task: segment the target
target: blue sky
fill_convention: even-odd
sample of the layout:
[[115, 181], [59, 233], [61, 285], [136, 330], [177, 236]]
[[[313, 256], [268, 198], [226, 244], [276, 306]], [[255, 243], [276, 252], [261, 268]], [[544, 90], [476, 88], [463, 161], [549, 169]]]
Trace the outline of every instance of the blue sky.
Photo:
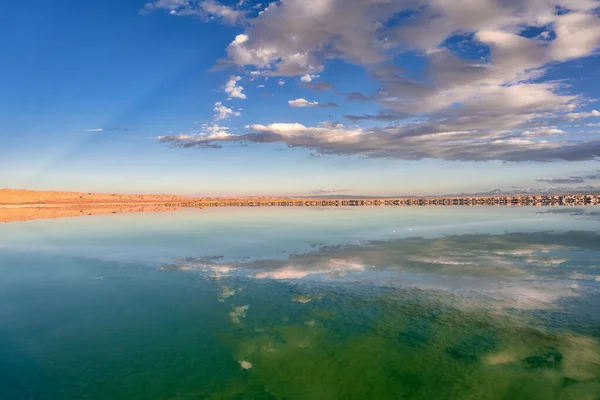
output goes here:
[[487, 0], [289, 0], [276, 2], [196, 0], [116, 1], [31, 1], [4, 4], [0, 24], [0, 187], [113, 192], [164, 192], [197, 195], [296, 195], [315, 194], [422, 195], [502, 190], [599, 186], [600, 111], [600, 21], [597, 0], [530, 0], [514, 2]]

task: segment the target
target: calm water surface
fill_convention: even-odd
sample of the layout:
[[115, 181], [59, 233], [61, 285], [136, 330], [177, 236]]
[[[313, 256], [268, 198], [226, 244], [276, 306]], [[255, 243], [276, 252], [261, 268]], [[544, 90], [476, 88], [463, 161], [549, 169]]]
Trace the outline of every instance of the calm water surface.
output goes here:
[[600, 399], [600, 208], [432, 208], [240, 209], [191, 210], [170, 213], [118, 215], [0, 224], [0, 400], [140, 399]]

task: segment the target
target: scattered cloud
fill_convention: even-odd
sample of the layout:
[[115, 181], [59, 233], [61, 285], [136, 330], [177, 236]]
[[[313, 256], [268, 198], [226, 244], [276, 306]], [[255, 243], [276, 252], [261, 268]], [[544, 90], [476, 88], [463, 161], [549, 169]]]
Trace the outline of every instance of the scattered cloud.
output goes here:
[[227, 137], [235, 136], [229, 133], [229, 128], [216, 124], [202, 124], [200, 130], [189, 133], [173, 135], [159, 136], [158, 135], [157, 140], [162, 143], [168, 143], [175, 147], [194, 147], [215, 148], [219, 148], [223, 147], [217, 142], [221, 141], [225, 141]]
[[300, 81], [303, 83], [309, 83], [316, 79], [320, 77], [320, 75], [316, 74], [310, 75], [312, 74], [306, 74], [300, 77]]
[[541, 188], [514, 187], [510, 190], [502, 191], [502, 193], [507, 194], [545, 194], [568, 193], [583, 193], [587, 194], [592, 193], [600, 193], [600, 186], [586, 185], [584, 186], [556, 186]]
[[[235, 25], [244, 24], [246, 20], [248, 11], [238, 9], [223, 5], [213, 0], [205, 0], [201, 1], [193, 0], [158, 0], [146, 3], [141, 11], [143, 13], [151, 12], [157, 10], [162, 10], [167, 12], [171, 15], [180, 16], [195, 16], [207, 21], [215, 19], [219, 20], [229, 25]], [[241, 2], [238, 7], [244, 6]]]
[[572, 176], [568, 178], [537, 178], [536, 181], [554, 184], [574, 184], [585, 183], [585, 181], [583, 177], [577, 176]]
[[288, 103], [291, 107], [312, 107], [317, 106], [320, 104], [317, 102], [310, 102], [303, 98], [299, 98], [295, 100], [289, 100]]
[[596, 110], [592, 110], [588, 112], [584, 112], [570, 113], [566, 114], [566, 118], [567, 118], [572, 121], [575, 120], [584, 119], [594, 117], [600, 117], [600, 111]]
[[561, 129], [554, 127], [536, 127], [536, 128], [522, 132], [523, 137], [553, 137], [558, 135], [567, 134], [567, 132]]
[[299, 108], [304, 107], [340, 107], [337, 104], [332, 102], [324, 104], [320, 104], [319, 102], [315, 101], [309, 101], [303, 98], [299, 98], [294, 100], [289, 100], [288, 103], [291, 107]]
[[600, 170], [594, 172], [590, 172], [583, 174], [575, 176], [571, 176], [567, 178], [539, 178], [535, 181], [556, 184], [577, 184], [584, 183], [589, 180], [600, 180]]
[[344, 118], [354, 121], [365, 120], [388, 121], [396, 121], [406, 117], [406, 115], [396, 113], [392, 112], [384, 112], [382, 111], [375, 115], [344, 115]]
[[256, 78], [260, 77], [261, 73], [260, 71], [250, 71], [250, 81], [254, 81]]
[[284, 80], [280, 80], [276, 83], [281, 86], [285, 85], [285, 81]]
[[498, 136], [495, 131], [486, 135], [476, 131], [453, 130], [453, 125], [427, 122], [365, 129], [357, 127], [350, 128], [338, 123], [325, 122], [313, 127], [297, 123], [275, 123], [266, 125], [258, 124], [246, 126], [252, 133], [233, 135], [222, 138], [206, 138], [202, 140], [171, 140], [173, 146], [188, 147], [209, 147], [223, 141], [232, 142], [261, 143], [284, 143], [291, 147], [301, 147], [318, 153], [381, 158], [393, 158], [415, 160], [426, 158], [465, 161], [503, 160], [516, 162], [525, 161], [551, 161], [555, 160], [580, 161], [595, 159], [600, 156], [600, 140], [580, 141], [581, 142], [539, 141], [521, 137], [516, 134], [506, 137]]
[[326, 82], [301, 82], [301, 87], [311, 90], [316, 91], [326, 91], [330, 90], [334, 88], [333, 84]]
[[247, 97], [243, 92], [244, 88], [236, 83], [243, 79], [239, 76], [235, 76], [233, 75], [229, 77], [229, 78], [225, 86], [224, 90], [228, 95], [229, 100], [233, 98], [246, 99]]
[[214, 116], [214, 120], [217, 121], [230, 118], [232, 116], [240, 116], [240, 112], [234, 110], [223, 105], [222, 102], [216, 102], [214, 108], [215, 115]]
[[595, 171], [595, 172], [584, 175], [583, 176], [584, 179], [589, 180], [600, 180], [600, 170]]
[[[597, 14], [598, 2], [593, 0], [454, 1], [322, 0], [289, 0], [271, 3], [254, 18], [245, 18], [245, 11], [221, 5], [213, 1], [160, 0], [149, 3], [148, 9], [162, 9], [181, 15], [202, 12], [231, 23], [243, 20], [247, 25], [226, 48], [226, 57], [219, 64], [251, 69], [266, 77], [299, 77], [301, 86], [313, 90], [329, 90], [332, 84], [312, 81], [337, 59], [363, 68], [379, 87], [372, 93], [351, 92], [345, 98], [350, 101], [373, 101], [386, 111], [365, 115], [347, 115], [350, 120], [396, 121], [396, 126], [366, 128], [358, 132], [344, 126], [306, 126], [295, 123], [252, 125], [253, 132], [234, 138], [241, 141], [275, 141], [321, 153], [409, 159], [434, 158], [452, 160], [546, 161], [559, 160], [579, 161], [597, 159], [600, 154], [600, 140], [558, 140], [556, 136], [567, 135], [559, 123], [600, 117], [600, 111], [586, 108], [589, 100], [567, 88], [567, 82], [550, 80], [547, 72], [561, 63], [595, 55], [600, 46], [600, 19]], [[412, 65], [402, 65], [400, 54], [421, 54], [426, 66], [423, 71], [411, 70]], [[236, 80], [231, 89], [230, 97], [246, 98]], [[528, 27], [545, 33], [533, 37], [527, 36]], [[459, 39], [462, 46], [450, 45]], [[460, 49], [471, 48], [471, 53]]]
[[130, 128], [117, 127], [113, 127], [111, 128], [99, 128], [87, 129], [84, 131], [89, 133], [96, 132], [102, 132], [121, 131], [128, 131], [135, 130]]
[[366, 96], [361, 93], [357, 92], [353, 92], [346, 95], [346, 100], [349, 101], [359, 101], [364, 102], [372, 99]]
[[319, 189], [311, 192], [309, 193], [312, 195], [324, 195], [340, 193], [344, 193], [353, 192], [353, 190], [351, 189]]

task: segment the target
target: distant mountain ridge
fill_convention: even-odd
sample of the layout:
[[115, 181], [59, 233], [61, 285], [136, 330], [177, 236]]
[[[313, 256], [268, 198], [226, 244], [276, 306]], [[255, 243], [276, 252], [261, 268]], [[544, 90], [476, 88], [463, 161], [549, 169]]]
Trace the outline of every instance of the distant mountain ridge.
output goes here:
[[565, 187], [533, 188], [516, 188], [505, 190], [497, 189], [481, 192], [453, 194], [445, 194], [425, 196], [406, 195], [390, 196], [374, 196], [368, 195], [364, 196], [358, 195], [314, 195], [298, 196], [302, 198], [341, 199], [368, 199], [377, 198], [381, 199], [390, 198], [422, 198], [470, 196], [489, 196], [510, 195], [563, 194], [581, 194], [579, 193], [593, 194], [600, 193], [600, 187], [588, 185], [587, 186]]

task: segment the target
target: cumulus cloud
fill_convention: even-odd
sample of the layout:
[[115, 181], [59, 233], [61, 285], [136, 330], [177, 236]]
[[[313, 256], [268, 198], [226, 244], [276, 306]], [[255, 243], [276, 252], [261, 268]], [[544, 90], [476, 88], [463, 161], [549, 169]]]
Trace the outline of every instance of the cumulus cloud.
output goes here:
[[223, 105], [222, 102], [216, 102], [214, 108], [215, 115], [214, 116], [214, 120], [217, 121], [230, 118], [232, 116], [239, 116], [240, 112], [234, 110]]
[[498, 136], [496, 132], [485, 134], [479, 132], [451, 130], [451, 125], [424, 123], [417, 123], [409, 125], [365, 129], [357, 127], [352, 128], [336, 123], [325, 122], [313, 127], [297, 123], [275, 123], [266, 125], [258, 124], [246, 126], [252, 133], [217, 138], [187, 139], [170, 138], [162, 140], [179, 147], [211, 147], [223, 142], [266, 143], [282, 143], [292, 147], [299, 147], [311, 150], [321, 154], [331, 154], [414, 160], [427, 158], [466, 161], [504, 160], [509, 161], [551, 161], [556, 160], [579, 161], [594, 159], [600, 156], [600, 140], [569, 142], [538, 140], [520, 137], [516, 133], [509, 136]]
[[324, 104], [320, 104], [319, 102], [315, 101], [309, 101], [303, 98], [299, 98], [294, 100], [289, 100], [288, 103], [291, 107], [299, 108], [304, 107], [340, 107], [337, 104], [332, 102]]
[[231, 75], [226, 83], [224, 90], [228, 95], [229, 100], [233, 98], [246, 99], [247, 97], [243, 92], [244, 88], [236, 83], [243, 79], [239, 76]]
[[[272, 3], [254, 18], [246, 19], [248, 25], [226, 48], [225, 64], [259, 71], [262, 76], [299, 77], [301, 86], [313, 90], [329, 90], [330, 84], [312, 81], [335, 60], [340, 60], [363, 68], [379, 87], [372, 93], [351, 92], [346, 100], [376, 102], [385, 111], [363, 115], [347, 115], [350, 120], [392, 121], [397, 125], [386, 128], [366, 128], [356, 136], [350, 128], [307, 127], [288, 123], [304, 135], [283, 135], [277, 129], [250, 133], [237, 137], [242, 141], [275, 141], [327, 153], [412, 159], [435, 158], [458, 160], [587, 160], [598, 158], [598, 139], [589, 141], [557, 139], [568, 134], [558, 125], [562, 122], [600, 117], [600, 111], [583, 109], [588, 99], [566, 88], [566, 83], [549, 80], [547, 73], [550, 66], [594, 55], [600, 46], [600, 19], [595, 11], [599, 3], [594, 0], [524, 0], [520, 1], [472, 0], [288, 0]], [[151, 7], [181, 12], [188, 9], [190, 2], [182, 0], [162, 0], [151, 3]], [[403, 53], [417, 54], [423, 58], [425, 70], [410, 70], [412, 64], [401, 65]], [[529, 27], [545, 33], [532, 37], [527, 32]], [[284, 124], [274, 123], [260, 126], [279, 127]], [[328, 135], [346, 140], [327, 140]], [[460, 39], [461, 46], [450, 45]]]
[[[143, 12], [151, 12], [157, 10], [167, 11], [170, 15], [185, 16], [195, 16], [207, 20], [217, 19], [227, 24], [232, 25], [242, 24], [246, 21], [247, 11], [237, 9], [224, 5], [213, 0], [196, 1], [190, 0], [158, 0], [144, 4]], [[240, 3], [238, 6], [244, 5]]]
[[317, 106], [320, 104], [316, 101], [312, 102], [308, 101], [307, 100], [303, 98], [299, 98], [295, 100], [289, 100], [288, 103], [291, 107], [312, 107]]

